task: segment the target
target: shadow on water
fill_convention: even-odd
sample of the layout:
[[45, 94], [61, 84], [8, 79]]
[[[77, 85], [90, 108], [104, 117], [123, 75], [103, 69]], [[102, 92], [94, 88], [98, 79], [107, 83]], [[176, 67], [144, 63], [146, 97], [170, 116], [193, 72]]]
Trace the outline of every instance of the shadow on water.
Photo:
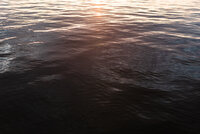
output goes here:
[[[48, 60], [29, 61], [28, 70], [1, 74], [1, 82], [0, 86], [4, 87], [1, 91], [1, 128], [2, 132], [13, 132], [13, 130], [22, 133], [37, 133], [35, 132], [47, 133], [51, 132], [58, 133], [131, 133], [146, 133], [150, 131], [156, 133], [179, 133], [184, 132], [193, 133], [198, 132], [199, 114], [198, 103], [199, 105], [198, 93], [199, 83], [186, 78], [181, 81], [177, 80], [177, 73], [173, 75], [174, 64], [167, 63], [164, 58], [169, 57], [170, 52], [147, 46], [143, 46], [135, 44], [114, 44], [106, 46], [102, 45], [93, 47], [94, 42], [90, 41], [85, 43], [88, 48], [82, 52], [78, 52], [75, 56], [68, 57], [70, 53], [62, 54], [62, 60], [54, 60], [60, 56], [59, 52], [54, 53], [55, 57]], [[66, 42], [70, 44], [74, 44], [73, 47], [82, 45], [83, 41], [58, 40], [54, 41], [60, 50], [59, 46]], [[53, 44], [45, 44], [48, 49], [53, 47], [53, 51], [58, 51], [54, 48]], [[165, 64], [169, 65], [165, 73]], [[162, 68], [161, 61], [165, 62]], [[189, 85], [184, 83], [190, 83], [188, 88], [184, 87]], [[53, 52], [47, 52], [48, 55]]]

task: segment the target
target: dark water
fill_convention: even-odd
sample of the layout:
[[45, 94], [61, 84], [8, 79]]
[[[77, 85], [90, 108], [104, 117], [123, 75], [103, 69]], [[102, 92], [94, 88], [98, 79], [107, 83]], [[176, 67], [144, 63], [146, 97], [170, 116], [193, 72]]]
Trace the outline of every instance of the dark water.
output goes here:
[[161, 134], [200, 134], [200, 5], [200, 0], [0, 0], [0, 133], [5, 134], [9, 133], [16, 134], [100, 134], [123, 133], [145, 134], [150, 132]]

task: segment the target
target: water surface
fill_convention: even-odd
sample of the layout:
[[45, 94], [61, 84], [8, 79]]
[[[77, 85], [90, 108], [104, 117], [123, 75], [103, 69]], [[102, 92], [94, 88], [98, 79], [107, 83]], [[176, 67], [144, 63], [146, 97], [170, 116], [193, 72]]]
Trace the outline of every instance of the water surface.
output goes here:
[[199, 134], [200, 130], [200, 61], [200, 0], [194, 0], [0, 0], [0, 7], [0, 127], [0, 133], [32, 134], [81, 134], [128, 133], [145, 134], [150, 132], [161, 134], [180, 133]]

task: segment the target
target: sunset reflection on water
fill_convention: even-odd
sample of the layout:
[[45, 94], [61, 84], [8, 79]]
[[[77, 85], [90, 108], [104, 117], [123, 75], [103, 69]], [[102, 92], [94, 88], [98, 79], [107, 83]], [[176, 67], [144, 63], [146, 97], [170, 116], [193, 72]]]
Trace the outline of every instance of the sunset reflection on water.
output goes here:
[[45, 133], [66, 134], [85, 134], [135, 133], [146, 134], [151, 132], [155, 134], [185, 133], [198, 134], [200, 121], [199, 115], [200, 75], [200, 0], [195, 0], [0, 0], [0, 101], [0, 134], [12, 133], [27, 134]]

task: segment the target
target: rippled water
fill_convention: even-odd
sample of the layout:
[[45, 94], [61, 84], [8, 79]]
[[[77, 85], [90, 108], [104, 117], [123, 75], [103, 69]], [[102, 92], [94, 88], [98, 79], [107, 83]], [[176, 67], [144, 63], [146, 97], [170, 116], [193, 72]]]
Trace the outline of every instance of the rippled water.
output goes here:
[[200, 0], [195, 0], [0, 0], [0, 122], [0, 134], [11, 133], [24, 134], [48, 134], [52, 133], [56, 134], [111, 133], [147, 133], [151, 132], [160, 134], [183, 133], [200, 133], [200, 64]]

